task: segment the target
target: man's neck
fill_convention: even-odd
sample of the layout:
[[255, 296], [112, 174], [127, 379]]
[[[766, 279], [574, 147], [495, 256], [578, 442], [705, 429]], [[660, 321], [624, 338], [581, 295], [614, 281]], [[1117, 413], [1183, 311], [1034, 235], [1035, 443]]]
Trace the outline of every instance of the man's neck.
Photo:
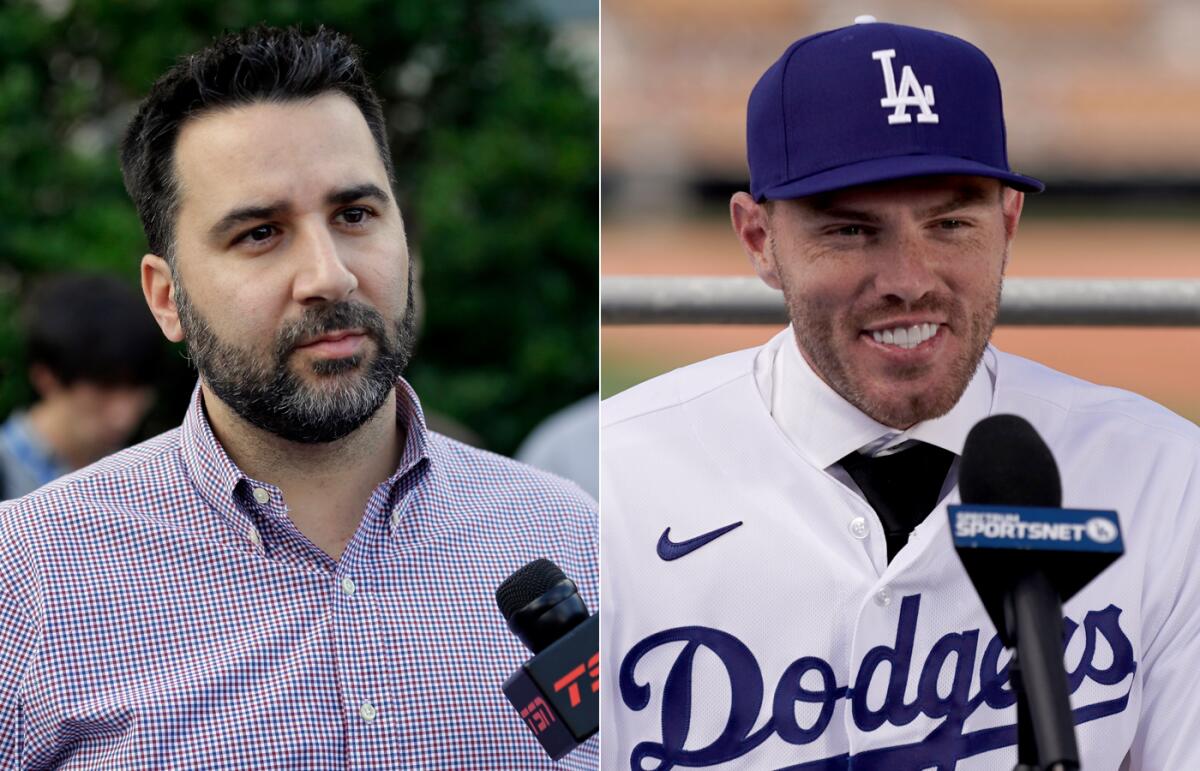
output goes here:
[[234, 463], [250, 478], [273, 484], [281, 489], [292, 521], [314, 544], [336, 559], [356, 531], [374, 489], [396, 471], [404, 445], [404, 426], [397, 426], [395, 389], [372, 417], [349, 435], [333, 442], [308, 444], [290, 441], [252, 425], [235, 413], [206, 387], [202, 385], [207, 415], [214, 434]]

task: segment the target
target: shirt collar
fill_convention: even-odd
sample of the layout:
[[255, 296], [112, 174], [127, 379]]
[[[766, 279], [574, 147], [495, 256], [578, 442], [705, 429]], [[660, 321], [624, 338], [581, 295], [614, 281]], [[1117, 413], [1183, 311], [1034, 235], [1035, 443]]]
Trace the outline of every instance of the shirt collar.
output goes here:
[[[236, 493], [239, 484], [258, 485], [241, 471], [228, 455], [213, 433], [204, 405], [203, 392], [198, 381], [181, 427], [181, 446], [184, 465], [199, 494], [212, 509], [227, 512], [229, 504], [237, 500]], [[405, 427], [405, 445], [396, 470], [384, 483], [393, 491], [397, 483], [411, 471], [429, 460], [429, 434], [420, 402], [411, 386], [401, 377], [396, 386], [396, 425]]]
[[862, 451], [872, 455], [885, 454], [907, 441], [916, 440], [935, 445], [960, 455], [970, 428], [990, 413], [996, 366], [994, 350], [989, 346], [979, 367], [959, 400], [945, 416], [919, 423], [902, 432], [877, 422], [852, 405], [815, 374], [798, 350], [792, 328], [788, 327], [772, 339], [756, 356], [754, 369], [757, 386], [772, 417], [789, 440], [818, 468], [827, 468], [851, 452]]

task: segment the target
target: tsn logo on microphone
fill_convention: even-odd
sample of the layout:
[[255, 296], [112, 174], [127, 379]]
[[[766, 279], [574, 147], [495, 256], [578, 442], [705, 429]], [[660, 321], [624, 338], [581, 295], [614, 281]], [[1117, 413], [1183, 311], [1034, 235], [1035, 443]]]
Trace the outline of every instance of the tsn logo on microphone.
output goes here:
[[[598, 693], [600, 687], [599, 674], [599, 650], [590, 656], [587, 660], [570, 669], [567, 673], [554, 681], [553, 688], [555, 694], [565, 694], [569, 708], [578, 708], [582, 701], [582, 688], [586, 688], [592, 693]], [[541, 696], [537, 696], [518, 712], [535, 735], [539, 735], [549, 728], [555, 721], [554, 711], [550, 709]], [[562, 695], [556, 699], [561, 710]]]

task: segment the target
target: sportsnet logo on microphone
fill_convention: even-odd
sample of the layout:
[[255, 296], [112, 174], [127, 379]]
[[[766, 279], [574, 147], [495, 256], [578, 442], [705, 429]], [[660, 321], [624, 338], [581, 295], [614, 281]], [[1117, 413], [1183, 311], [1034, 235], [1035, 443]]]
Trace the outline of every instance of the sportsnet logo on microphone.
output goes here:
[[960, 504], [947, 506], [955, 547], [960, 548], [1001, 549], [1028, 549], [1123, 554], [1123, 543], [1116, 511], [971, 504]]

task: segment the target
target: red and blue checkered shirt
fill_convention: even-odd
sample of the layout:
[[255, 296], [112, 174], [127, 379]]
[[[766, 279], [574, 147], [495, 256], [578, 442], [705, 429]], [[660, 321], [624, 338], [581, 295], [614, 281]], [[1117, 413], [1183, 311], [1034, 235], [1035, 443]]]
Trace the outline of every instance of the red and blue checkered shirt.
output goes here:
[[598, 764], [595, 738], [557, 764], [552, 763], [500, 691], [504, 679], [530, 654], [508, 630], [494, 602], [494, 588], [529, 559], [548, 556], [576, 581], [591, 610], [597, 609], [598, 525], [594, 503], [575, 488], [528, 467], [427, 431], [416, 395], [402, 381], [397, 389], [398, 417], [409, 429], [398, 471], [375, 489], [361, 523], [339, 561], [320, 551], [292, 525], [280, 489], [245, 476], [213, 437], [198, 388], [182, 425], [0, 508], [0, 768], [479, 769], [595, 769]]

